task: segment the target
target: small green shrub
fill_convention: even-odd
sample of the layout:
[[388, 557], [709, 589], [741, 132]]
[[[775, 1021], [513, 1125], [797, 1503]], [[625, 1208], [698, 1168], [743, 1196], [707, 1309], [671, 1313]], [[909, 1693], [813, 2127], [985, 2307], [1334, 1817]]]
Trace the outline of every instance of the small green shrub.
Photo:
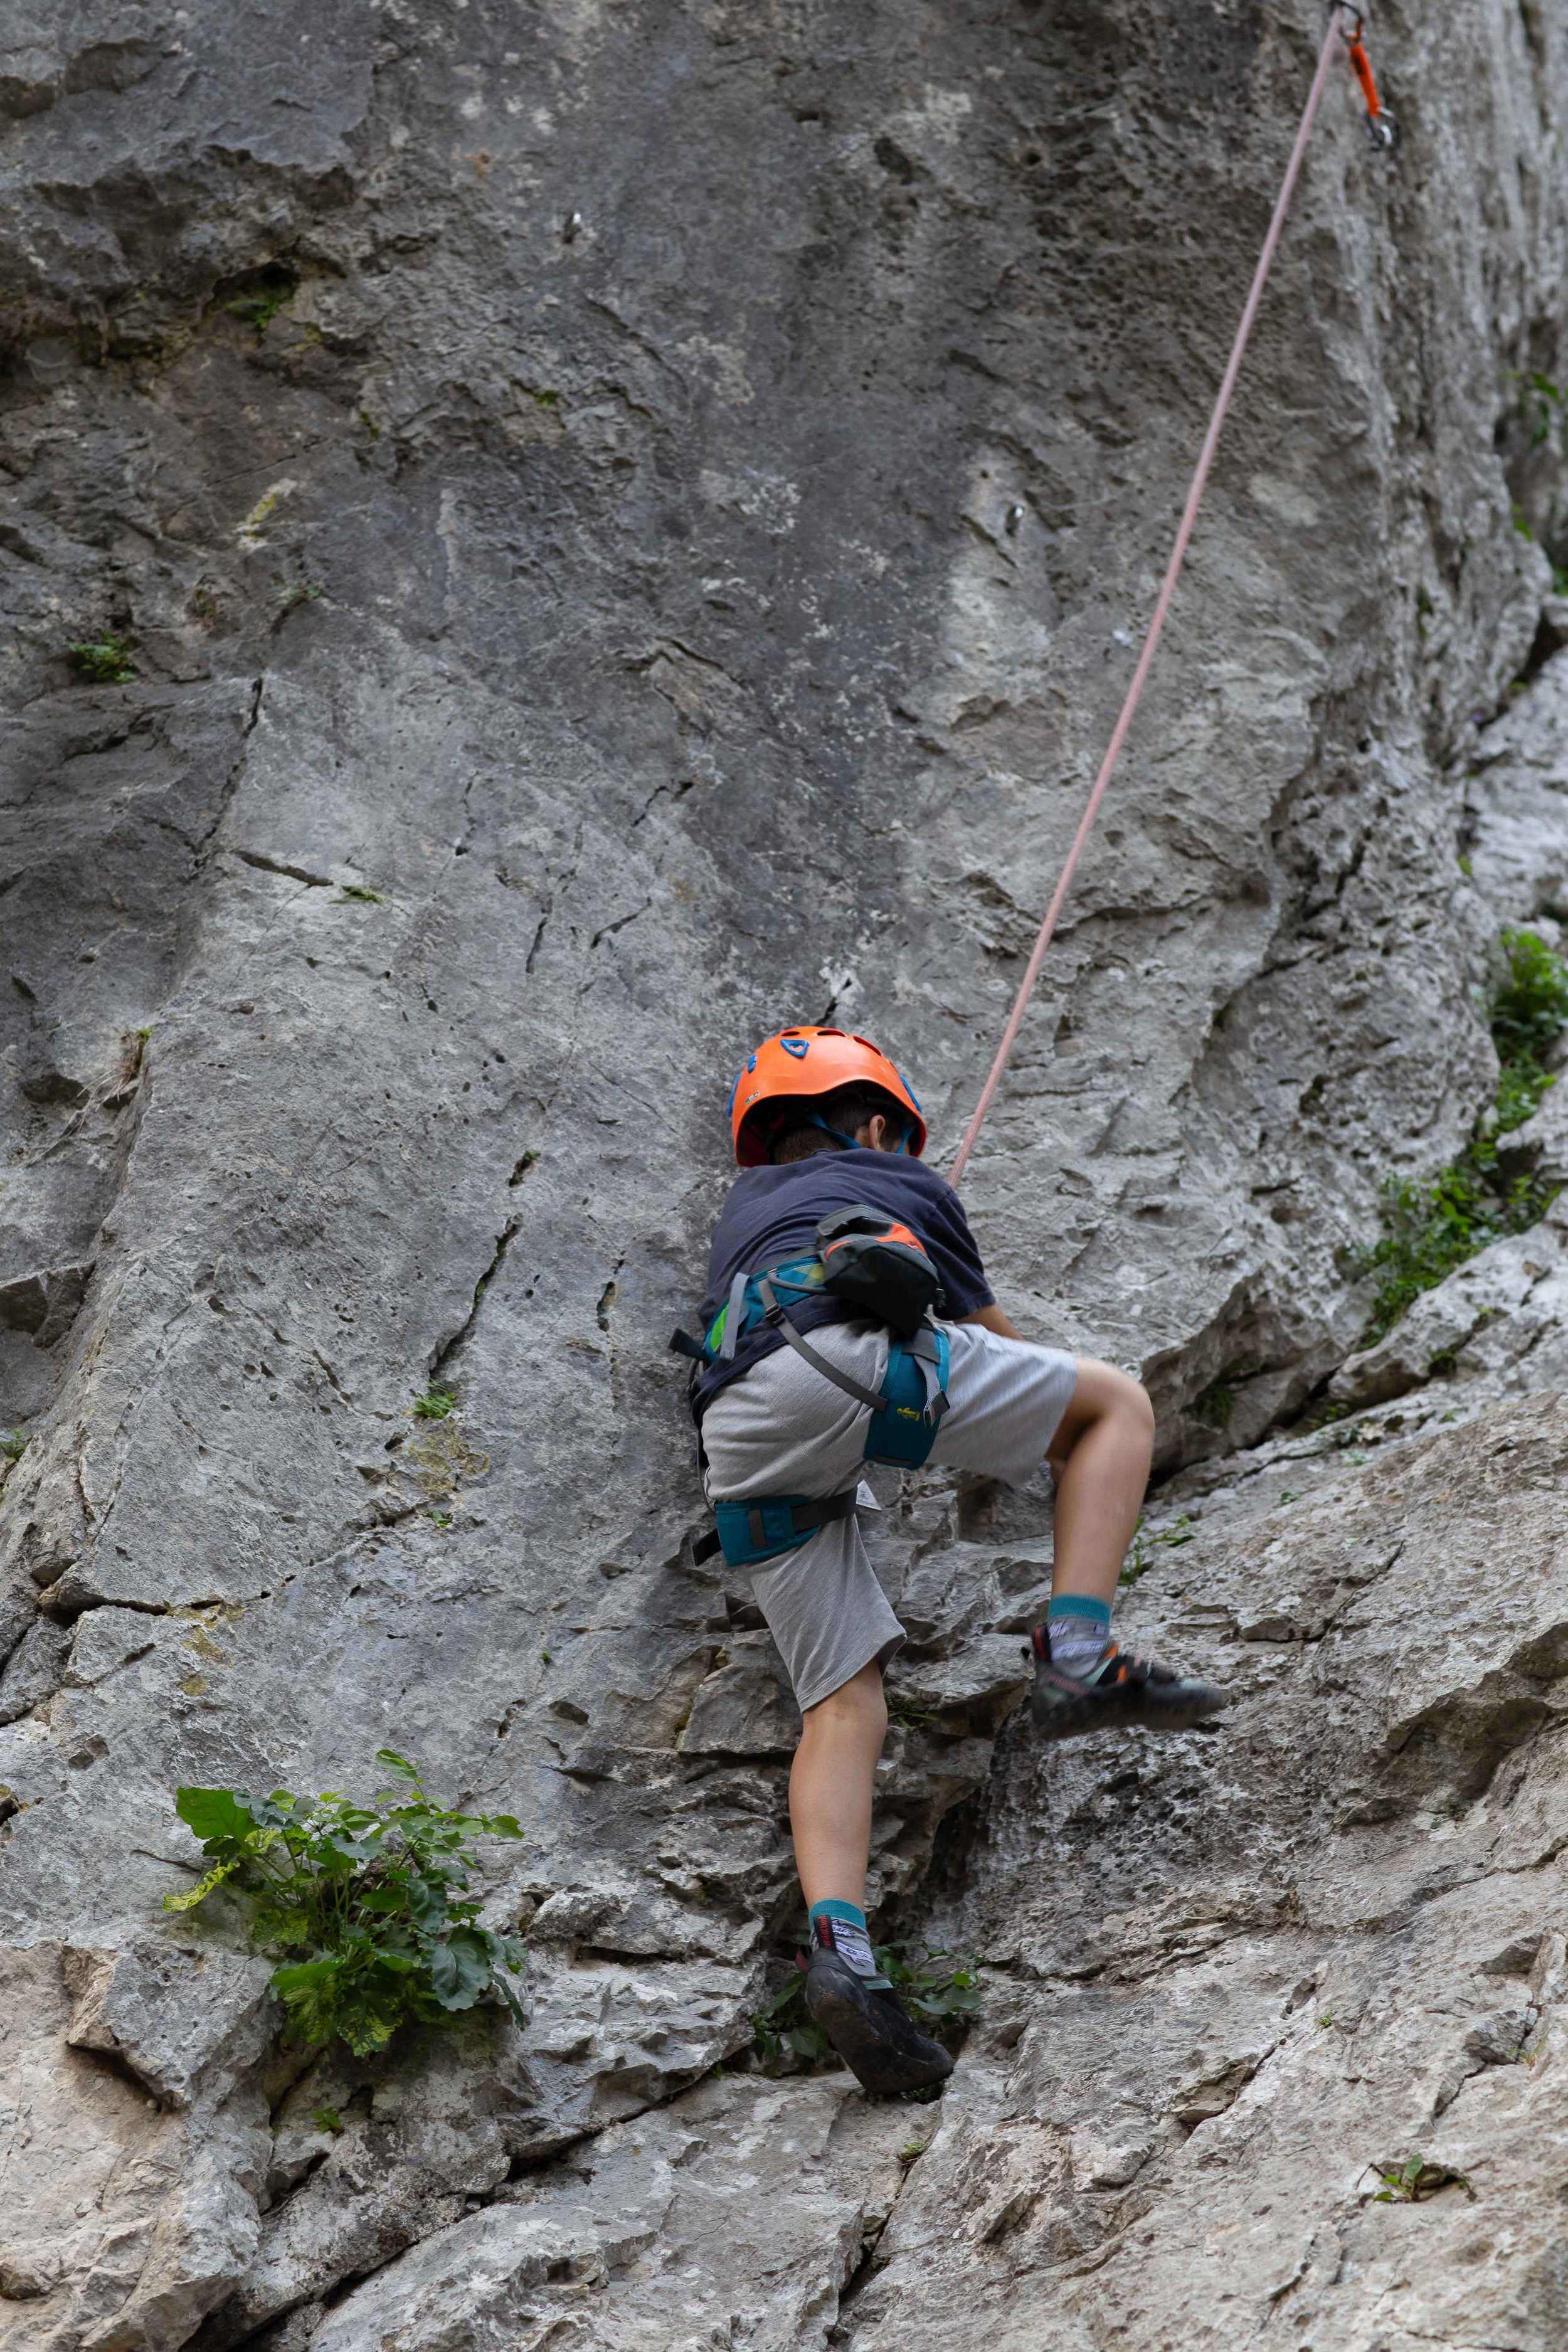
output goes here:
[[1231, 1378], [1222, 1375], [1194, 1399], [1189, 1409], [1194, 1417], [1217, 1429], [1222, 1429], [1227, 1425], [1234, 1411], [1236, 1397], [1235, 1386]]
[[[877, 1964], [915, 2021], [936, 2038], [952, 2045], [981, 2007], [976, 1960], [971, 1956], [934, 1951], [904, 1940], [873, 1948]], [[782, 1987], [752, 2019], [754, 2045], [766, 2063], [774, 2063], [792, 2053], [812, 2063], [833, 2053], [827, 2036], [811, 2020], [805, 2004], [805, 1970], [796, 1967]]]
[[331, 903], [336, 905], [350, 903], [384, 905], [391, 903], [385, 895], [367, 887], [353, 884], [343, 884], [341, 889], [340, 896]]
[[1492, 994], [1489, 1023], [1505, 1077], [1512, 1082], [1524, 1107], [1501, 1124], [1517, 1125], [1528, 1117], [1552, 1081], [1544, 1066], [1544, 1057], [1568, 1024], [1568, 964], [1535, 933], [1512, 928], [1502, 930], [1500, 942], [1505, 961], [1503, 975]]
[[1464, 2176], [1441, 2164], [1429, 2164], [1416, 2152], [1403, 2163], [1382, 2165], [1373, 2168], [1383, 2186], [1373, 2193], [1372, 2202], [1421, 2202], [1448, 2185], [1468, 2186]]
[[388, 1748], [375, 1758], [401, 1784], [380, 1791], [368, 1806], [331, 1792], [307, 1799], [280, 1789], [261, 1799], [226, 1789], [181, 1787], [175, 1811], [201, 1841], [210, 1865], [194, 1888], [163, 1901], [170, 1912], [189, 1911], [222, 1887], [249, 1902], [251, 1943], [283, 1958], [270, 1978], [294, 2034], [310, 2047], [342, 2040], [359, 2057], [379, 2051], [405, 2023], [442, 2023], [481, 2002], [503, 2000], [521, 2024], [522, 2010], [510, 1980], [524, 1965], [524, 1945], [477, 1925], [480, 1905], [467, 1895], [475, 1836], [521, 1838], [521, 1825], [510, 1815], [469, 1816], [432, 1804], [415, 1765]]
[[14, 1464], [21, 1459], [28, 1445], [28, 1436], [20, 1427], [0, 1432], [0, 1459], [7, 1463]]
[[933, 1721], [933, 1710], [899, 1693], [889, 1693], [886, 1697], [887, 1711], [889, 1722], [909, 1728], [921, 1729]]
[[1540, 446], [1551, 438], [1554, 429], [1568, 414], [1568, 398], [1558, 385], [1542, 371], [1519, 372], [1516, 378], [1521, 388], [1521, 406], [1530, 424], [1532, 445]]
[[1140, 1515], [1132, 1541], [1117, 1581], [1123, 1586], [1134, 1584], [1152, 1564], [1152, 1554], [1156, 1548], [1179, 1548], [1194, 1540], [1196, 1533], [1188, 1516], [1183, 1515], [1167, 1527], [1157, 1530], [1150, 1530], [1146, 1516]]
[[264, 333], [272, 318], [292, 299], [297, 289], [292, 280], [282, 280], [247, 295], [235, 299], [225, 305], [227, 313], [252, 328], [258, 336]]
[[1500, 1161], [1496, 1140], [1529, 1119], [1554, 1081], [1544, 1062], [1549, 1049], [1568, 1024], [1568, 963], [1532, 932], [1507, 928], [1499, 936], [1504, 968], [1490, 998], [1489, 1021], [1500, 1067], [1495, 1104], [1478, 1122], [1470, 1140], [1458, 1160], [1428, 1180], [1389, 1178], [1383, 1188], [1383, 1235], [1355, 1257], [1356, 1272], [1379, 1276], [1363, 1347], [1384, 1336], [1415, 1297], [1491, 1243], [1527, 1229], [1541, 1219], [1554, 1190], [1531, 1175], [1506, 1176]]
[[139, 675], [132, 659], [132, 646], [129, 639], [110, 635], [99, 639], [75, 642], [68, 649], [72, 663], [79, 676], [90, 682], [119, 684], [129, 682]]
[[457, 1407], [458, 1398], [454, 1391], [434, 1385], [416, 1399], [413, 1409], [415, 1415], [419, 1418], [432, 1420], [443, 1420], [450, 1416]]

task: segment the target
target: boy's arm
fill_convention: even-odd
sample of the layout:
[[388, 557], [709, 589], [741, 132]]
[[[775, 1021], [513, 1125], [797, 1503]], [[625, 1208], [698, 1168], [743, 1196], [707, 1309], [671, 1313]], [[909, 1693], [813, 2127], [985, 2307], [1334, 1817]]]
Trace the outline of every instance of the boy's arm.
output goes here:
[[962, 1324], [978, 1324], [1001, 1336], [1021, 1340], [1024, 1336], [1016, 1330], [1001, 1308], [994, 1303], [956, 1318]]

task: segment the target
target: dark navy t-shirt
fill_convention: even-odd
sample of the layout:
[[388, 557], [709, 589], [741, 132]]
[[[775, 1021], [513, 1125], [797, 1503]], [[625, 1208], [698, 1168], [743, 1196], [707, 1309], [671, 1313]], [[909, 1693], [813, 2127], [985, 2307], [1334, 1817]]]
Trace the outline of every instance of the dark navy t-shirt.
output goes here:
[[[813, 1253], [817, 1223], [835, 1210], [864, 1202], [906, 1224], [927, 1248], [944, 1289], [946, 1318], [958, 1319], [994, 1302], [958, 1194], [941, 1175], [916, 1159], [858, 1147], [816, 1153], [803, 1160], [744, 1171], [731, 1191], [712, 1237], [707, 1291], [699, 1314], [704, 1336], [725, 1303], [733, 1277]], [[699, 1369], [692, 1382], [692, 1411], [698, 1418], [719, 1388], [785, 1342], [764, 1325], [739, 1343], [734, 1357], [719, 1367]], [[791, 1320], [803, 1331], [854, 1317], [854, 1307], [829, 1296], [791, 1302]]]

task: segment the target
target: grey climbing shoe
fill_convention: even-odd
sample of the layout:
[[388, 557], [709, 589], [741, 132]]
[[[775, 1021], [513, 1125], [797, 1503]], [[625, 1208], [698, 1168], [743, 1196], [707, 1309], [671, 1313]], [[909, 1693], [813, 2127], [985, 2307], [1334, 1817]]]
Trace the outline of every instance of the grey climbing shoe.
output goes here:
[[1185, 1730], [1208, 1721], [1228, 1705], [1227, 1693], [1213, 1683], [1183, 1677], [1158, 1664], [1130, 1655], [1112, 1642], [1089, 1677], [1073, 1676], [1052, 1664], [1047, 1629], [1042, 1625], [1031, 1636], [1036, 1672], [1030, 1709], [1036, 1731], [1046, 1739], [1080, 1736], [1101, 1728], [1136, 1726], [1155, 1730]]
[[868, 2094], [883, 2095], [925, 2089], [944, 2080], [953, 2070], [953, 2055], [918, 2029], [891, 1990], [877, 1989], [826, 1942], [816, 1942], [807, 1967], [804, 1998], [809, 2013]]

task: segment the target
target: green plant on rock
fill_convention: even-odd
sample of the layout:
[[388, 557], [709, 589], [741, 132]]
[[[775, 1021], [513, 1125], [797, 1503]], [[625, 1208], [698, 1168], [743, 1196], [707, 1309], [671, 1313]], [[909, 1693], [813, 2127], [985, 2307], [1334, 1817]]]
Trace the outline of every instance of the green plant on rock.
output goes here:
[[510, 1980], [524, 1966], [524, 1945], [479, 1925], [479, 1903], [468, 1894], [476, 1836], [521, 1839], [523, 1831], [510, 1814], [469, 1815], [433, 1804], [415, 1765], [390, 1748], [375, 1758], [397, 1780], [364, 1806], [331, 1791], [307, 1799], [279, 1789], [261, 1798], [221, 1788], [181, 1787], [175, 1811], [201, 1841], [209, 1866], [192, 1890], [164, 1898], [166, 1910], [187, 1912], [222, 1888], [248, 1904], [251, 1943], [281, 1959], [270, 1978], [294, 2036], [310, 2047], [341, 2040], [356, 2056], [373, 2054], [406, 2023], [446, 2023], [481, 2002], [503, 2001], [521, 2024], [522, 2010]]
[[1401, 2163], [1382, 2164], [1373, 2168], [1383, 2186], [1373, 2193], [1372, 2201], [1405, 2203], [1424, 2201], [1442, 2188], [1454, 2185], [1468, 2188], [1464, 2176], [1439, 2163], [1429, 2163], [1417, 2152]]
[[386, 896], [368, 887], [356, 884], [345, 884], [341, 887], [340, 896], [330, 903], [336, 905], [350, 903], [368, 904], [380, 906], [391, 903]]
[[1498, 1130], [1506, 1131], [1527, 1119], [1553, 1081], [1545, 1058], [1568, 1024], [1568, 964], [1533, 931], [1507, 928], [1500, 937], [1506, 968], [1490, 1001], [1489, 1026], [1501, 1067], [1498, 1106]]
[[226, 312], [252, 329], [259, 336], [263, 334], [270, 321], [293, 298], [298, 289], [292, 279], [283, 279], [267, 285], [256, 291], [231, 300], [225, 305]]
[[1370, 1345], [1387, 1332], [1414, 1300], [1490, 1243], [1525, 1231], [1543, 1215], [1556, 1190], [1531, 1173], [1508, 1173], [1500, 1158], [1497, 1141], [1529, 1119], [1554, 1081], [1545, 1057], [1568, 1024], [1568, 963], [1532, 931], [1506, 928], [1499, 937], [1504, 968], [1489, 1000], [1489, 1021], [1500, 1067], [1495, 1103], [1478, 1120], [1470, 1140], [1457, 1160], [1427, 1180], [1389, 1177], [1382, 1189], [1383, 1234], [1377, 1243], [1356, 1254], [1355, 1271], [1379, 1277], [1362, 1346]]
[[[953, 2045], [979, 2010], [978, 1963], [973, 1956], [929, 1949], [908, 1939], [873, 1948], [877, 1964], [915, 2021], [936, 2038]], [[766, 2063], [777, 2063], [792, 2054], [813, 2063], [833, 2053], [826, 2035], [811, 2020], [805, 2004], [805, 1970], [797, 1967], [752, 2020], [755, 2047]]]
[[107, 635], [101, 638], [73, 642], [67, 650], [79, 676], [93, 684], [124, 684], [135, 678], [138, 674], [132, 659], [132, 647], [129, 639], [114, 635]]
[[899, 1692], [889, 1692], [886, 1697], [886, 1706], [889, 1723], [918, 1730], [929, 1726], [934, 1718], [934, 1710]]
[[429, 1420], [443, 1420], [448, 1418], [457, 1408], [458, 1398], [455, 1391], [434, 1384], [416, 1399], [413, 1409], [416, 1417]]
[[1521, 385], [1521, 405], [1531, 428], [1531, 443], [1538, 446], [1548, 441], [1568, 414], [1568, 398], [1552, 379], [1542, 371], [1518, 372], [1516, 380]]
[[14, 1464], [21, 1459], [28, 1445], [28, 1436], [23, 1429], [18, 1427], [0, 1432], [0, 1462]]
[[1144, 1515], [1140, 1517], [1131, 1546], [1119, 1576], [1119, 1584], [1125, 1586], [1136, 1583], [1153, 1563], [1152, 1556], [1156, 1548], [1179, 1548], [1194, 1540], [1196, 1533], [1187, 1515], [1183, 1515], [1168, 1526], [1152, 1530]]
[[1193, 1400], [1186, 1409], [1195, 1418], [1218, 1430], [1227, 1427], [1235, 1410], [1238, 1385], [1254, 1376], [1259, 1368], [1256, 1362], [1237, 1359], [1226, 1364], [1213, 1381]]

